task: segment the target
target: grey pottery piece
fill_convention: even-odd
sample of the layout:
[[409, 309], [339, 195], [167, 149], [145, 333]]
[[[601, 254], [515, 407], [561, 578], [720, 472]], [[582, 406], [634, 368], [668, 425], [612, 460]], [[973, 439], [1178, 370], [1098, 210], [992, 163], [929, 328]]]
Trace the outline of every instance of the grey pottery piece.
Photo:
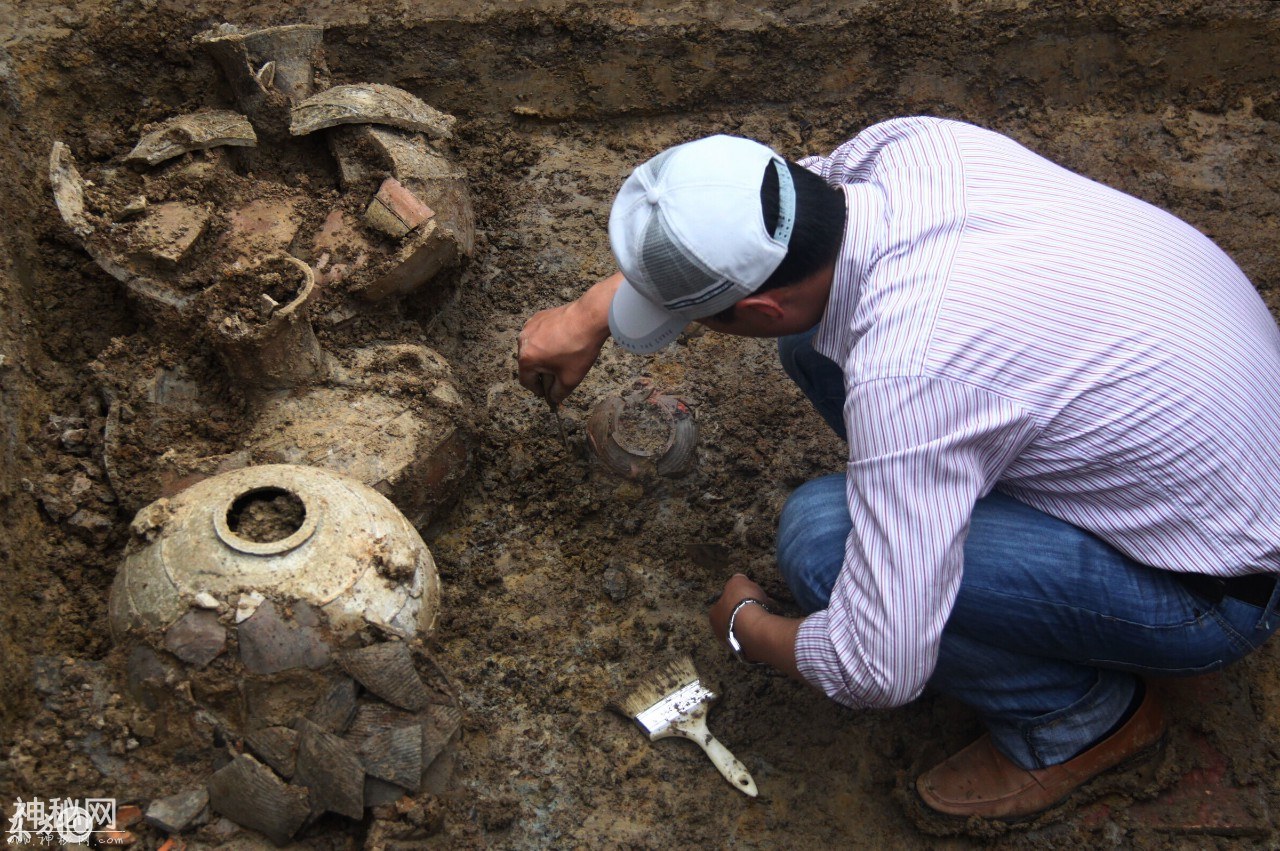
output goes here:
[[245, 116], [228, 110], [214, 110], [181, 115], [168, 119], [142, 137], [135, 147], [126, 157], [125, 161], [153, 166], [184, 153], [222, 146], [254, 147], [257, 143], [257, 137], [251, 124]]
[[407, 91], [390, 85], [374, 83], [359, 83], [337, 86], [315, 94], [293, 107], [290, 128], [292, 135], [305, 135], [318, 130], [343, 124], [380, 124], [425, 134], [431, 138], [441, 139], [450, 137], [455, 118], [432, 107]]

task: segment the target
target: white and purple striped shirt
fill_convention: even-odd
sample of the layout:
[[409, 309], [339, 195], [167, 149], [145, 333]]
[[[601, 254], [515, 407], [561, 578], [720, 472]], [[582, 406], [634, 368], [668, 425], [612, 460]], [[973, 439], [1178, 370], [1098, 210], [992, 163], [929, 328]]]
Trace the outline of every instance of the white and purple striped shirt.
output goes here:
[[1163, 569], [1225, 575], [1280, 571], [1280, 331], [1242, 271], [1204, 235], [1166, 212], [1059, 167], [1001, 135], [959, 122], [910, 117], [873, 125], [830, 155], [801, 162], [846, 193], [849, 217], [832, 291], [814, 346], [845, 369], [848, 446], [847, 493], [853, 528], [828, 608], [804, 620], [797, 639], [796, 662], [805, 679], [846, 705], [890, 707], [918, 697], [935, 664], [941, 634], [961, 582], [963, 545], [973, 504], [994, 488], [1101, 537], [1137, 561]]

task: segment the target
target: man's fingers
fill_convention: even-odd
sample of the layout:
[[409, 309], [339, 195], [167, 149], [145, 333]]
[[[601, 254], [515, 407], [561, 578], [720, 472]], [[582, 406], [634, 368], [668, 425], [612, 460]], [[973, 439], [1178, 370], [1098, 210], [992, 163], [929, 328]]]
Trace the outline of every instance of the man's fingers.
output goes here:
[[546, 399], [558, 404], [559, 400], [557, 397], [556, 390], [557, 379], [552, 373], [541, 372], [537, 374], [539, 395]]

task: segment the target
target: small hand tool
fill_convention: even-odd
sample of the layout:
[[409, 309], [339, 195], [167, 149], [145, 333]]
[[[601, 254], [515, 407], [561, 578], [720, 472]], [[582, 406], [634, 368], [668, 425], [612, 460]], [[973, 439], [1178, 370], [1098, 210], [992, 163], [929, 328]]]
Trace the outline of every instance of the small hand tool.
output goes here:
[[560, 438], [566, 449], [568, 448], [568, 442], [563, 427], [558, 405], [553, 399], [551, 395], [551, 389], [555, 380], [553, 375], [546, 373], [539, 373], [538, 377], [545, 398], [551, 411], [554, 416]]
[[751, 797], [758, 796], [757, 786], [744, 765], [708, 731], [705, 716], [718, 695], [702, 683], [691, 658], [684, 656], [670, 662], [640, 683], [633, 692], [616, 700], [613, 707], [634, 720], [652, 740], [674, 736], [690, 739], [701, 746], [721, 774], [738, 790]]

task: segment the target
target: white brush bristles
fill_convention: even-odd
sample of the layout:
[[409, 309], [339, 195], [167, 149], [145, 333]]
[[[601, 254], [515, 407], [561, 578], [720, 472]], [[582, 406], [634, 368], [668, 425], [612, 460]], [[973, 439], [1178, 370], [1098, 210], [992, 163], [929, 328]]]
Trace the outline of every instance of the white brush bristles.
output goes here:
[[622, 713], [634, 719], [647, 709], [661, 701], [666, 697], [698, 679], [699, 675], [690, 656], [686, 655], [669, 661], [636, 685], [632, 692], [617, 699], [614, 704]]

